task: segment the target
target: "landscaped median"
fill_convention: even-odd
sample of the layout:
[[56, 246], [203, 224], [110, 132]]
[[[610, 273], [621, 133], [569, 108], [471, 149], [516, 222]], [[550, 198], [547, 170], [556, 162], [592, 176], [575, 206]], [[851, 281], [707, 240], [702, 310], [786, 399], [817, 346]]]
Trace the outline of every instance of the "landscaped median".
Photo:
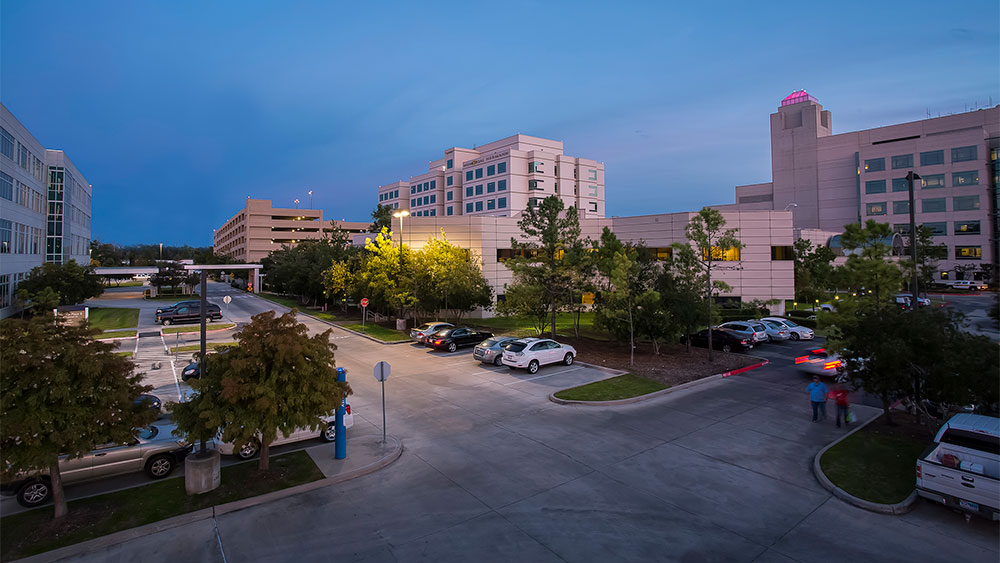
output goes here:
[[[170, 354], [193, 351], [200, 351], [200, 343], [188, 345], [178, 346], [170, 348]], [[231, 341], [229, 342], [206, 342], [206, 349], [212, 349], [227, 346], [237, 346], [236, 342]]]
[[385, 342], [399, 342], [409, 340], [408, 334], [403, 332], [392, 329], [375, 324], [345, 324], [337, 324], [343, 328]]
[[138, 335], [136, 330], [115, 330], [113, 331], [109, 331], [94, 335], [92, 338], [99, 340], [116, 339], [134, 338]]
[[[186, 333], [197, 333], [201, 331], [200, 324], [193, 325], [165, 327], [160, 330], [163, 334]], [[217, 331], [230, 329], [235, 327], [236, 323], [225, 323], [221, 324], [206, 324], [206, 331], [208, 332]]]
[[571, 401], [612, 401], [632, 398], [656, 392], [668, 388], [668, 386], [658, 382], [631, 374], [624, 374], [577, 387], [567, 389], [554, 393], [555, 398]]

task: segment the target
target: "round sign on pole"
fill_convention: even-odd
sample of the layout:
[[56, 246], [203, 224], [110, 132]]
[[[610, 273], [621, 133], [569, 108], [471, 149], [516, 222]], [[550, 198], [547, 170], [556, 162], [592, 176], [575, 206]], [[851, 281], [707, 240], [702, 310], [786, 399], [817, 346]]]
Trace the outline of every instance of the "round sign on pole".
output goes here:
[[226, 295], [223, 299], [223, 302], [228, 305], [232, 300], [232, 298], [230, 295]]
[[391, 367], [389, 363], [384, 361], [380, 361], [374, 366], [373, 373], [376, 381], [384, 382], [390, 376]]
[[367, 307], [369, 303], [369, 301], [367, 298], [363, 298], [360, 303], [362, 307]]

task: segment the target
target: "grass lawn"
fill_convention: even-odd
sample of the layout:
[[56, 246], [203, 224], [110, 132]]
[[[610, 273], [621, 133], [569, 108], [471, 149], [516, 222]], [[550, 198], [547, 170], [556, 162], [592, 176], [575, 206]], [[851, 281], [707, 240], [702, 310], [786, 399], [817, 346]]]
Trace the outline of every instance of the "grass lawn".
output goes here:
[[140, 287], [144, 285], [144, 282], [140, 281], [124, 281], [120, 282], [110, 282], [105, 284], [105, 287], [111, 288], [120, 287]]
[[555, 397], [566, 400], [597, 401], [609, 401], [636, 397], [668, 388], [668, 386], [652, 380], [630, 374], [623, 375], [577, 387], [568, 389], [555, 393]]
[[159, 301], [168, 301], [172, 303], [181, 301], [196, 300], [200, 300], [200, 295], [196, 293], [185, 295], [159, 295], [155, 297], [145, 297], [146, 300]]
[[[498, 334], [510, 334], [524, 337], [537, 335], [537, 331], [533, 328], [530, 320], [523, 317], [497, 317], [478, 319], [466, 319], [461, 323], [488, 329]], [[594, 327], [594, 312], [585, 312], [580, 315], [579, 323], [581, 336], [598, 339], [609, 339], [608, 334]], [[573, 313], [557, 313], [556, 320], [556, 333], [563, 335], [574, 335]]]
[[[163, 328], [162, 333], [166, 334], [200, 332], [200, 324], [168, 327]], [[207, 332], [222, 330], [234, 327], [236, 323], [224, 323], [222, 324], [206, 324], [206, 330]]]
[[177, 478], [154, 482], [148, 485], [69, 502], [69, 514], [59, 522], [52, 521], [52, 506], [45, 507], [2, 518], [0, 524], [4, 532], [0, 538], [0, 558], [7, 561], [43, 552], [194, 511], [322, 479], [323, 475], [305, 451], [298, 451], [271, 458], [269, 472], [263, 473], [257, 472], [257, 460], [221, 468], [221, 487], [209, 493], [189, 496], [185, 493], [184, 478]]
[[140, 309], [134, 308], [90, 307], [89, 312], [89, 323], [91, 327], [103, 330], [108, 330], [132, 328], [137, 327]]
[[255, 294], [258, 297], [284, 306], [290, 308], [295, 308], [301, 312], [326, 321], [333, 322], [339, 320], [337, 316], [331, 313], [317, 310], [306, 309], [305, 306], [300, 304], [297, 299], [268, 293]]
[[363, 328], [361, 323], [356, 324], [342, 324], [343, 327], [357, 332], [361, 332], [367, 335], [380, 340], [388, 342], [404, 341], [409, 339], [408, 333], [406, 333], [371, 323], [365, 324]]
[[[187, 345], [170, 348], [170, 354], [192, 351], [200, 351], [200, 343], [198, 344]], [[212, 349], [224, 346], [235, 346], [237, 342], [206, 342], [206, 349]]]
[[134, 352], [130, 351], [120, 351], [115, 353], [118, 354], [116, 355], [127, 357], [132, 357]]
[[[907, 424], [888, 428], [880, 418], [827, 451], [820, 460], [822, 470], [833, 483], [856, 497], [873, 502], [888, 504], [902, 502], [915, 488], [915, 463], [919, 455], [931, 441], [929, 433], [923, 436], [920, 431], [907, 431]], [[905, 415], [893, 413], [894, 419], [901, 419]]]
[[92, 337], [95, 339], [101, 340], [102, 339], [123, 338], [127, 338], [136, 337], [138, 331], [134, 330], [118, 330], [116, 331], [105, 332]]

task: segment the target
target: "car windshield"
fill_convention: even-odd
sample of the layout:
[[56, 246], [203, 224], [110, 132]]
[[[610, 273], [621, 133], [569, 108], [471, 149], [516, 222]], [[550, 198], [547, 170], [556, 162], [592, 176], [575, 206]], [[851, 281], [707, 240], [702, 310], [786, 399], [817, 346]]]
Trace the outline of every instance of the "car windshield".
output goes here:
[[792, 321], [788, 320], [784, 320], [783, 323], [790, 327], [797, 327], [800, 325], [798, 325]]
[[765, 322], [766, 326], [767, 326], [773, 329], [778, 330], [779, 330], [785, 327], [783, 327], [777, 323], [768, 321], [770, 322]]
[[147, 440], [154, 438], [158, 434], [159, 430], [156, 426], [150, 426], [146, 427], [141, 427], [137, 429], [136, 434], [137, 438]]
[[425, 323], [417, 328], [417, 330], [421, 331], [425, 331], [430, 329], [436, 325], [429, 323]]
[[515, 352], [519, 352], [523, 350], [527, 345], [526, 343], [522, 342], [513, 342], [506, 346], [507, 351]]

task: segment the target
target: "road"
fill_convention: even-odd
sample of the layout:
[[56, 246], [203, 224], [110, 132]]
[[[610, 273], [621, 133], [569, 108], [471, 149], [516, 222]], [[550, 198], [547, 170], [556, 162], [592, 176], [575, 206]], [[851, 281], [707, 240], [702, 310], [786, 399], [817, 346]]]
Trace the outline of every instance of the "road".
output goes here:
[[[997, 525], [975, 519], [968, 525], [960, 515], [922, 502], [902, 518], [875, 514], [845, 504], [820, 487], [809, 469], [815, 453], [844, 432], [830, 422], [813, 424], [804, 387], [808, 378], [792, 368], [790, 360], [811, 343], [788, 343], [762, 347], [754, 352], [773, 359], [771, 366], [632, 406], [594, 408], [557, 405], [546, 399], [552, 391], [605, 376], [587, 366], [549, 366], [534, 376], [475, 363], [467, 351], [445, 355], [407, 344], [383, 346], [334, 328], [338, 365], [348, 368], [355, 416], [381, 427], [380, 394], [370, 369], [379, 359], [392, 363], [393, 373], [386, 385], [387, 431], [403, 440], [405, 451], [394, 465], [366, 477], [142, 537], [77, 559], [88, 561], [142, 560], [147, 561], [318, 561], [339, 560], [392, 561], [562, 561], [632, 560], [784, 562], [805, 561], [998, 561]], [[234, 298], [229, 319], [245, 322], [254, 312], [283, 308], [253, 297]], [[857, 412], [866, 421], [878, 410], [859, 405]], [[329, 329], [324, 323], [306, 319], [311, 332]], [[213, 300], [229, 288], [212, 286]]]

